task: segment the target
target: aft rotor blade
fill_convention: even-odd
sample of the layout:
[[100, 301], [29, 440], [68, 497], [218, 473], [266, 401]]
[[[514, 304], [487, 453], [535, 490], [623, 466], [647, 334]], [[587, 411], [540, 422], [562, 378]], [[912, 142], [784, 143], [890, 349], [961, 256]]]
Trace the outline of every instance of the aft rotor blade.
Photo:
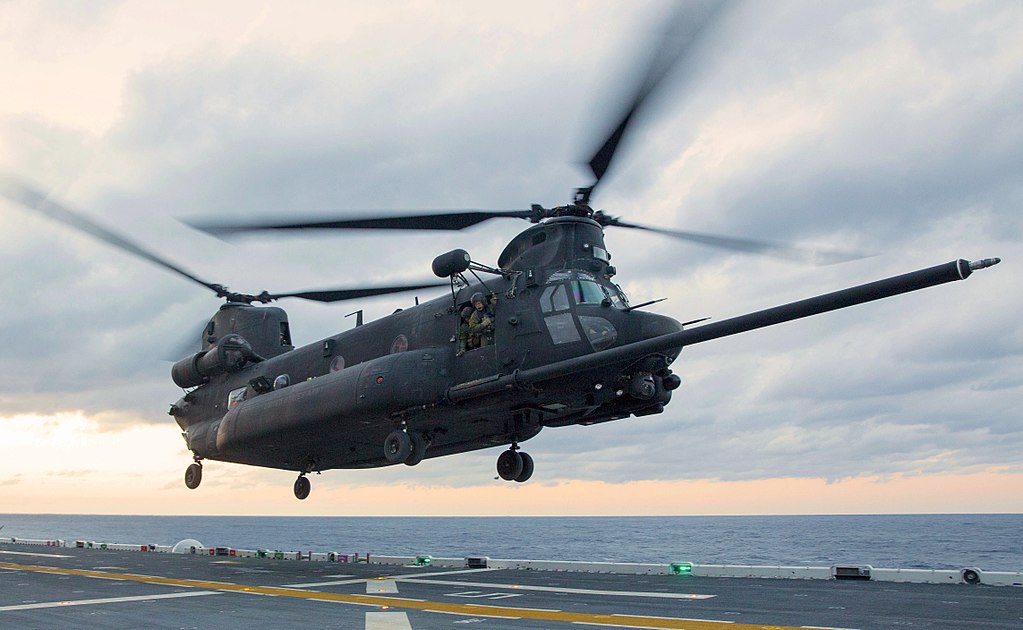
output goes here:
[[250, 232], [276, 230], [359, 230], [461, 230], [494, 218], [517, 218], [533, 220], [536, 212], [532, 210], [471, 210], [429, 210], [409, 215], [366, 216], [359, 218], [337, 219], [314, 219], [273, 222], [245, 222], [241, 223], [209, 222], [198, 220], [184, 220], [186, 224], [215, 236], [222, 237], [242, 234]]
[[762, 255], [798, 262], [821, 266], [847, 262], [870, 257], [874, 254], [869, 254], [823, 249], [814, 249], [773, 242], [715, 235], [696, 232], [651, 227], [614, 220], [607, 225], [643, 230], [668, 236], [676, 239], [729, 250]]
[[321, 290], [271, 294], [266, 293], [259, 296], [259, 300], [266, 301], [292, 297], [328, 303], [388, 294], [398, 293], [422, 289], [448, 287], [450, 283], [427, 283], [422, 284], [382, 287], [369, 287], [345, 289]]
[[129, 240], [69, 209], [27, 184], [9, 175], [0, 174], [0, 194], [7, 199], [62, 223], [120, 249], [171, 271], [193, 282], [212, 290], [219, 296], [225, 295], [224, 288], [219, 285], [209, 283]]
[[702, 36], [717, 19], [727, 2], [723, 1], [712, 1], [696, 6], [692, 4], [679, 5], [666, 21], [665, 28], [644, 71], [639, 73], [642, 78], [635, 91], [627, 101], [611, 130], [586, 163], [596, 179], [588, 188], [581, 189], [582, 197], [579, 201], [586, 202], [609, 168], [616, 152], [631, 123], [664, 79], [686, 56], [700, 40]]

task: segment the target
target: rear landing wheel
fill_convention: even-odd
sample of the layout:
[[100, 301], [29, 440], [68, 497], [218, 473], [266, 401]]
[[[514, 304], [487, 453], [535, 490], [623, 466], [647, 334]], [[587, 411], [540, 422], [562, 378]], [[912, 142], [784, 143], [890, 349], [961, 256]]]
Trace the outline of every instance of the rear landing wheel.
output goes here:
[[200, 485], [202, 477], [202, 467], [200, 463], [196, 462], [187, 467], [185, 475], [185, 486], [190, 489], [195, 489]]
[[534, 469], [534, 462], [532, 457], [527, 453], [523, 452], [519, 452], [519, 455], [522, 461], [522, 469], [519, 475], [514, 478], [514, 481], [521, 483], [527, 481], [533, 473]]
[[499, 476], [506, 481], [511, 481], [516, 479], [523, 471], [523, 460], [521, 456], [517, 451], [509, 449], [501, 454], [497, 461], [497, 471]]
[[294, 493], [297, 499], [302, 500], [306, 499], [309, 496], [311, 488], [311, 484], [308, 478], [301, 474], [295, 482], [294, 487]]

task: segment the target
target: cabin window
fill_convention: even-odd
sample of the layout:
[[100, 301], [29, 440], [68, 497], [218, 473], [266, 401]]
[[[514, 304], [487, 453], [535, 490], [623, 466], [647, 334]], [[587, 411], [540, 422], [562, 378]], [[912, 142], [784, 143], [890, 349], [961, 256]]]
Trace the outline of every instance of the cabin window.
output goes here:
[[545, 322], [554, 344], [572, 343], [581, 340], [580, 336], [571, 313], [564, 313], [546, 317]]
[[408, 342], [407, 338], [404, 334], [400, 334], [393, 340], [390, 352], [392, 354], [400, 353], [404, 352], [408, 350]]
[[280, 332], [279, 337], [281, 346], [288, 346], [292, 345], [290, 331], [288, 322], [282, 321], [279, 325]]

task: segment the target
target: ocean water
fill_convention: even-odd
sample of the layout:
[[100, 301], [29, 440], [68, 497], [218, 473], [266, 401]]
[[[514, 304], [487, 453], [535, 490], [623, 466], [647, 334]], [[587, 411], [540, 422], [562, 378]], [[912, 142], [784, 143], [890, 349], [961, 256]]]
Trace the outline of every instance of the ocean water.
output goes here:
[[687, 561], [699, 564], [803, 565], [826, 566], [844, 563], [864, 563], [879, 567], [949, 569], [975, 566], [988, 571], [1023, 571], [1023, 514], [740, 516], [619, 517], [274, 517], [46, 515], [0, 514], [0, 537], [38, 538], [169, 545], [190, 537], [206, 545], [253, 549], [354, 552], [387, 555], [428, 554], [439, 558], [484, 555], [494, 558], [663, 563]]

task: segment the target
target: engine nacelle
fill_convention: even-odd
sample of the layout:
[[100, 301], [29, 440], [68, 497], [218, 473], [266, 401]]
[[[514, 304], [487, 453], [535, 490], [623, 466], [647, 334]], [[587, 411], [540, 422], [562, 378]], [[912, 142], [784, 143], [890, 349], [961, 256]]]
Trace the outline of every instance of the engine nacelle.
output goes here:
[[210, 377], [227, 372], [241, 370], [247, 363], [262, 361], [262, 357], [257, 356], [248, 342], [239, 334], [229, 334], [220, 339], [217, 344], [208, 350], [185, 358], [174, 364], [171, 371], [173, 381], [180, 387], [185, 388], [198, 386], [208, 382]]

